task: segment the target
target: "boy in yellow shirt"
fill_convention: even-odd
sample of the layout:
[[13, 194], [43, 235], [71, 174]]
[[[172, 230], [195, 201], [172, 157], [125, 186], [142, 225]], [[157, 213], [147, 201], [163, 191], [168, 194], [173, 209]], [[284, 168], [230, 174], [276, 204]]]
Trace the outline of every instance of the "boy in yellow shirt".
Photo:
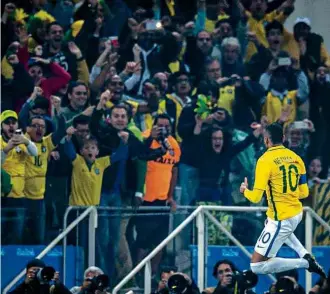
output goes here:
[[[284, 137], [282, 126], [277, 123], [274, 123], [266, 127], [264, 134], [264, 143], [267, 150], [258, 160], [255, 175], [255, 181], [253, 190], [248, 189], [247, 177], [241, 185], [240, 191], [247, 199], [254, 203], [258, 203], [262, 198], [265, 191], [266, 193], [268, 202], [267, 219], [265, 226], [256, 244], [252, 257], [250, 266], [252, 271], [256, 274], [271, 274], [300, 268], [304, 268], [311, 272], [316, 273], [326, 279], [326, 274], [322, 268], [303, 246], [294, 234], [295, 230], [302, 219], [303, 215], [303, 208], [300, 200], [308, 197], [309, 193], [307, 182], [305, 165], [302, 160], [297, 154], [283, 146]], [[284, 243], [297, 252], [300, 258], [292, 259], [275, 257], [278, 251]]]
[[104, 170], [113, 163], [124, 159], [128, 151], [128, 146], [121, 141], [120, 145], [115, 153], [111, 155], [97, 158], [99, 151], [97, 139], [92, 137], [84, 141], [79, 154], [77, 154], [71, 139], [76, 130], [72, 127], [67, 129], [67, 133], [65, 145], [65, 152], [66, 154], [72, 162], [73, 167], [71, 183], [71, 194], [69, 200], [69, 205], [76, 206], [85, 206], [100, 205], [100, 199], [102, 184]]

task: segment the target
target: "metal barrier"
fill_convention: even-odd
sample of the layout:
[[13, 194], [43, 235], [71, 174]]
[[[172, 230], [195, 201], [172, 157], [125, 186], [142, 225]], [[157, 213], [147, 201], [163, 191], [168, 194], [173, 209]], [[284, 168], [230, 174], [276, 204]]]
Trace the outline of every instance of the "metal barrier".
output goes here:
[[[128, 208], [108, 207], [103, 207], [99, 206], [101, 207], [96, 207], [97, 211], [104, 211], [123, 212], [125, 213], [120, 213], [120, 216], [124, 217], [127, 216], [136, 216], [136, 212], [139, 211], [138, 216], [153, 215], [162, 215], [166, 214], [170, 216], [169, 230], [171, 233], [173, 226], [173, 215], [170, 211], [170, 207], [144, 207], [134, 208], [126, 207]], [[75, 206], [71, 206], [66, 209], [63, 219], [63, 231], [67, 229], [68, 218], [69, 214], [74, 211], [80, 211], [85, 209], [88, 207]], [[66, 284], [67, 259], [67, 236], [65, 236], [63, 240], [63, 283]], [[95, 265], [95, 245], [94, 246], [94, 251], [92, 250], [91, 254], [88, 254], [88, 260], [89, 258], [88, 266], [92, 266]], [[87, 239], [95, 244], [95, 242], [95, 231], [91, 227], [88, 232], [93, 234]], [[192, 210], [195, 208], [193, 207], [188, 207], [182, 206], [178, 208], [178, 214], [180, 214], [180, 211]], [[96, 228], [98, 213], [97, 213], [94, 220], [90, 225], [91, 226]], [[149, 214], [154, 211], [161, 211], [164, 213]], [[115, 216], [119, 214], [117, 214], [115, 213], [110, 216]], [[139, 213], [144, 211], [150, 213]], [[90, 246], [87, 247], [91, 250]], [[185, 214], [187, 212], [182, 212]]]
[[[144, 294], [151, 294], [151, 259], [167, 245], [191, 222], [196, 218], [197, 233], [198, 259], [197, 265], [198, 269], [198, 279], [197, 283], [199, 288], [203, 290], [205, 286], [205, 260], [207, 244], [205, 241], [205, 216], [235, 244], [242, 250], [244, 254], [250, 257], [251, 255], [239, 241], [213, 216], [208, 211], [245, 212], [263, 212], [267, 210], [267, 207], [248, 207], [226, 206], [201, 206], [197, 207], [185, 206], [180, 206], [176, 209], [185, 211], [195, 209], [179, 226], [175, 229], [146, 257], [124, 278], [118, 284], [113, 290], [112, 294], [117, 294], [120, 289], [129, 281], [145, 266], [145, 274], [144, 279], [145, 281]], [[97, 209], [101, 210], [118, 211], [131, 211], [133, 209], [108, 207], [97, 207], [69, 207], [66, 211], [64, 217], [64, 231], [50, 243], [36, 258], [42, 258], [63, 239], [63, 254], [64, 260], [63, 275], [65, 284], [65, 275], [66, 249], [67, 243], [66, 238], [69, 232], [81, 222], [85, 218], [89, 215], [89, 249], [88, 262], [89, 266], [95, 265], [95, 230], [97, 227], [97, 222], [98, 214]], [[303, 207], [306, 213], [305, 232], [305, 247], [310, 253], [312, 249], [312, 239], [313, 217], [330, 233], [330, 226], [309, 207]], [[81, 210], [85, 209], [80, 216], [73, 221], [68, 227], [66, 226], [68, 215], [72, 210]], [[7, 293], [26, 273], [24, 268], [5, 289], [3, 293]], [[140, 207], [138, 211], [148, 211], [159, 210], [169, 212], [169, 207]], [[306, 288], [308, 292], [311, 288], [311, 274], [306, 271]]]
[[[93, 222], [97, 216], [97, 212], [96, 208], [94, 206], [90, 207], [89, 207], [76, 219], [61, 233], [35, 258], [41, 259], [56, 246], [61, 240], [65, 238], [70, 231], [80, 223], [83, 219], [89, 215], [90, 215], [90, 223], [94, 223]], [[8, 293], [15, 284], [25, 275], [26, 271], [25, 267], [6, 287], [3, 292], [4, 294]], [[92, 248], [90, 248], [90, 252], [94, 253], [94, 260], [95, 258], [95, 234], [94, 237], [94, 243], [92, 239], [89, 244]], [[95, 230], [96, 226], [93, 226], [89, 228], [95, 231]], [[91, 261], [93, 261], [92, 259], [91, 257]]]
[[[117, 294], [123, 287], [127, 283], [145, 266], [145, 274], [144, 278], [145, 282], [144, 293], [147, 294], [151, 293], [151, 267], [150, 263], [152, 258], [159, 252], [174, 238], [195, 218], [197, 218], [198, 240], [197, 247], [198, 245], [198, 261], [197, 265], [198, 269], [198, 279], [197, 284], [200, 290], [205, 289], [205, 233], [204, 229], [205, 221], [205, 215], [223, 232], [247, 255], [250, 256], [249, 252], [247, 252], [243, 245], [216, 220], [208, 211], [246, 212], [263, 212], [267, 210], [267, 207], [247, 207], [225, 206], [200, 206], [184, 221], [164, 240], [146, 257], [123, 279], [118, 284], [113, 290], [111, 294]], [[330, 225], [328, 224], [321, 218], [309, 207], [305, 207], [302, 209], [306, 212], [305, 233], [305, 247], [310, 253], [312, 250], [312, 245], [313, 217], [330, 232]], [[306, 285], [305, 285], [307, 292], [312, 288], [311, 272], [306, 271]]]

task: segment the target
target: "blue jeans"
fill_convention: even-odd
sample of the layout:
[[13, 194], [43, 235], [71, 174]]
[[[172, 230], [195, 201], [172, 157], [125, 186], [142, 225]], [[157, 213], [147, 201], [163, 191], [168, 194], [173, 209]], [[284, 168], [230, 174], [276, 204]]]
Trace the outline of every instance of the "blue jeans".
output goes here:
[[2, 213], [1, 223], [2, 229], [1, 238], [3, 244], [14, 245], [23, 245], [23, 240], [24, 224], [26, 213], [26, 205], [25, 198], [13, 198], [2, 198], [2, 208], [3, 206]]
[[[96, 257], [96, 263], [105, 273], [111, 277], [114, 277], [115, 272], [116, 256], [117, 256], [120, 233], [120, 229], [121, 215], [120, 211], [108, 211], [99, 209], [98, 220], [98, 227], [96, 231], [96, 245], [98, 253]], [[100, 207], [116, 207], [121, 208], [122, 204], [120, 193], [102, 192], [101, 196]]]
[[45, 231], [46, 217], [45, 204], [44, 199], [36, 200], [26, 199], [27, 215], [26, 223], [26, 227], [27, 227], [29, 232], [26, 239], [27, 239], [28, 244], [39, 245], [45, 243]]

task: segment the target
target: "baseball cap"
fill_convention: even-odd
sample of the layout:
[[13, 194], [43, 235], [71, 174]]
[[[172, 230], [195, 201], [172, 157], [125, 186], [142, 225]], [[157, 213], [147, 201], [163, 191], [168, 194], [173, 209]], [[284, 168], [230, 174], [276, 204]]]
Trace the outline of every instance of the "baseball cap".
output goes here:
[[299, 17], [295, 20], [294, 25], [295, 25], [299, 23], [303, 23], [310, 27], [311, 27], [311, 22], [309, 18], [305, 17]]
[[2, 112], [1, 115], [1, 123], [5, 122], [6, 120], [10, 118], [15, 118], [13, 119], [18, 120], [18, 116], [16, 112], [11, 110], [6, 110]]

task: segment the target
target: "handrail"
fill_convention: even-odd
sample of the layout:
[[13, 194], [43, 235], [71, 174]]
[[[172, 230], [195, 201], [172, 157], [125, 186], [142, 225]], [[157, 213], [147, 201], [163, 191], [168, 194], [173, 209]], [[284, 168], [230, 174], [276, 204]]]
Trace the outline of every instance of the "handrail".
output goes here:
[[[200, 213], [204, 213], [208, 216], [210, 220], [214, 222], [215, 218], [213, 219], [211, 214], [207, 212], [211, 210], [216, 211], [239, 212], [262, 212], [267, 211], [268, 207], [254, 207], [232, 206], [213, 206], [215, 205], [208, 206], [202, 205], [204, 206], [200, 206], [190, 214], [188, 218], [183, 222], [165, 239], [146, 257], [124, 278], [119, 282], [113, 290], [113, 294], [117, 294], [119, 290], [139, 272], [144, 266], [148, 266], [151, 259], [170, 242], [173, 238], [177, 236], [184, 227], [189, 223]], [[330, 226], [320, 217], [316, 214], [312, 208], [308, 207], [303, 207], [303, 211], [307, 212], [307, 220], [305, 226], [306, 231], [312, 232], [312, 219], [313, 217], [330, 232]], [[312, 246], [312, 242], [311, 233], [306, 236], [306, 249], [311, 253]], [[311, 274], [306, 271], [306, 287], [308, 291], [311, 287]], [[200, 275], [198, 280], [203, 280], [204, 276], [202, 272], [202, 279], [200, 279]], [[201, 267], [198, 261], [198, 268], [200, 271]], [[150, 272], [148, 268], [146, 268], [146, 272]], [[189, 210], [192, 207], [186, 206]], [[181, 205], [177, 208], [183, 208]], [[245, 250], [242, 251], [246, 254]], [[222, 229], [217, 225], [218, 228]], [[226, 232], [231, 235], [228, 231]], [[145, 276], [145, 281], [147, 280]]]
[[169, 235], [147, 256], [124, 278], [120, 281], [118, 285], [113, 289], [112, 294], [117, 294], [118, 291], [129, 281], [151, 260], [157, 253], [161, 250], [174, 238], [180, 233], [182, 229], [186, 227], [202, 210], [202, 206], [200, 206], [195, 210]]
[[328, 232], [330, 233], [330, 225], [325, 221], [310, 207], [304, 207], [304, 211], [308, 211], [313, 217], [314, 218], [324, 227], [325, 227]]
[[[238, 240], [213, 216], [210, 212], [206, 210], [205, 213], [205, 214], [213, 223], [219, 229], [234, 243], [237, 247], [241, 249], [244, 254], [250, 259], [251, 259], [252, 255], [249, 251], [247, 251], [243, 244]], [[273, 275], [269, 274], [269, 278], [274, 282], [276, 282], [276, 278]]]
[[[91, 213], [95, 212], [96, 209], [95, 206], [92, 206], [88, 208], [76, 219], [61, 233], [35, 258], [41, 259], [59, 243], [72, 229], [88, 215]], [[26, 271], [25, 267], [5, 288], [3, 292], [3, 294], [5, 294], [25, 275]]]
[[[169, 236], [165, 239], [146, 257], [113, 289], [113, 294], [117, 294], [117, 292], [145, 266], [147, 265], [154, 256], [178, 235], [184, 227], [188, 225], [199, 213], [209, 214], [207, 212], [211, 210], [215, 211], [242, 212], [263, 212], [267, 210], [267, 207], [254, 207], [232, 206], [206, 206], [204, 205], [197, 208], [192, 206], [178, 206], [176, 210], [190, 210], [195, 209]], [[59, 241], [63, 239], [65, 240], [68, 233], [90, 213], [94, 212], [94, 220], [97, 215], [97, 209], [106, 210], [133, 210], [135, 209], [104, 207], [79, 207], [69, 206], [65, 213], [64, 219], [66, 220], [69, 212], [75, 209], [87, 209], [66, 228], [66, 221], [65, 223], [63, 232], [54, 239], [36, 258], [41, 258], [47, 254]], [[305, 230], [310, 233], [306, 236], [306, 249], [311, 252], [312, 244], [312, 239], [311, 230], [313, 217], [317, 221], [330, 232], [330, 225], [323, 220], [311, 207], [303, 207], [303, 209], [306, 213], [306, 223]], [[14, 279], [10, 284], [8, 284], [3, 293], [7, 293], [25, 274], [25, 268]], [[134, 210], [150, 211], [157, 209], [158, 210], [168, 211], [171, 209], [167, 207], [142, 207]], [[306, 281], [309, 288], [311, 281], [306, 270], [307, 277]]]

